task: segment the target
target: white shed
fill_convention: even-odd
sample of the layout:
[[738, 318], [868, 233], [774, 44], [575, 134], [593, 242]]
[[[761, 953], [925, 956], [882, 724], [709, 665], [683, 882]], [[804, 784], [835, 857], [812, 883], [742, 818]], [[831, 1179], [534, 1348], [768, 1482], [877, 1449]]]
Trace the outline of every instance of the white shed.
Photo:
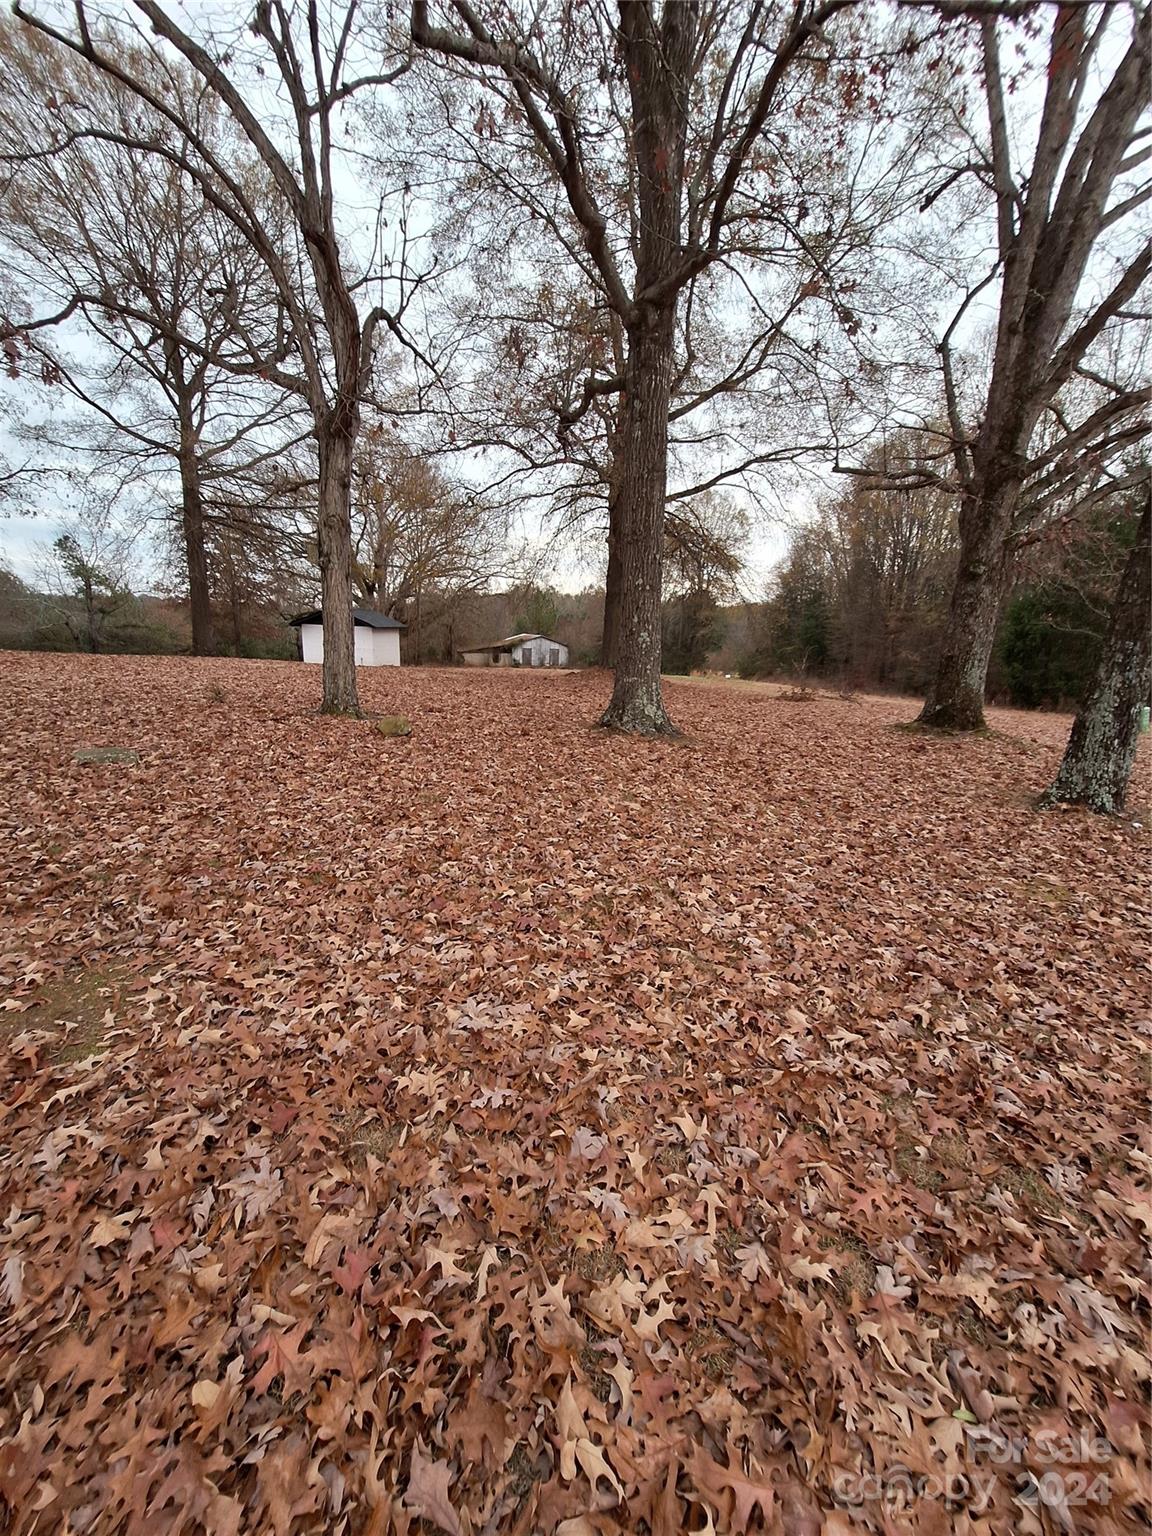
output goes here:
[[[401, 621], [372, 610], [353, 608], [355, 662], [356, 666], [400, 666], [400, 632], [405, 626]], [[322, 664], [324, 655], [322, 611], [318, 610], [295, 617], [289, 622], [299, 630], [302, 660], [306, 663]]]
[[567, 667], [569, 659], [569, 649], [561, 643], [539, 634], [516, 634], [483, 646], [461, 650], [461, 658], [466, 666], [482, 666]]

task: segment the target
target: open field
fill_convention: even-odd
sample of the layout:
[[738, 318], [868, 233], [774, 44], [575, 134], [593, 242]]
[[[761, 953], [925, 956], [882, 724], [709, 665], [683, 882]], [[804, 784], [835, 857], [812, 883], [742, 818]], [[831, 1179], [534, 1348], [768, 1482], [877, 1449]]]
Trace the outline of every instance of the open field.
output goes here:
[[[688, 741], [651, 744], [594, 730], [604, 677], [409, 671], [361, 673], [365, 707], [410, 718], [413, 736], [386, 740], [368, 723], [317, 718], [318, 672], [286, 663], [4, 655], [0, 672], [4, 832], [0, 1124], [0, 1527], [19, 1532], [558, 1532], [1014, 1532], [1146, 1530], [1148, 1486], [1143, 1246], [1151, 1227], [1141, 1026], [1150, 976], [1146, 831], [1135, 824], [1031, 809], [1060, 759], [1067, 719], [992, 711], [992, 737], [940, 740], [891, 730], [910, 710], [895, 700], [786, 702], [759, 691], [670, 685], [669, 704]], [[140, 762], [76, 766], [74, 751], [131, 746]]]

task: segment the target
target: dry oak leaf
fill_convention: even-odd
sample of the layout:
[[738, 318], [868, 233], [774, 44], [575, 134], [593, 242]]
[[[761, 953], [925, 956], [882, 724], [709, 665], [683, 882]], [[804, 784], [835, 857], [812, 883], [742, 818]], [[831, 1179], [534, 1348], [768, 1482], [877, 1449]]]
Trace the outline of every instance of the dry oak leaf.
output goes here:
[[216, 1381], [206, 1377], [198, 1379], [192, 1387], [190, 1396], [193, 1406], [197, 1409], [200, 1422], [205, 1429], [216, 1429], [225, 1422], [240, 1390], [244, 1369], [243, 1357], [239, 1354], [228, 1364], [222, 1380]]
[[560, 1460], [560, 1472], [565, 1481], [571, 1481], [575, 1476], [578, 1463], [594, 1489], [601, 1477], [610, 1484], [619, 1500], [623, 1498], [623, 1489], [612, 1468], [606, 1459], [603, 1449], [589, 1438], [584, 1416], [576, 1400], [569, 1375], [558, 1399], [556, 1409], [556, 1420], [561, 1439]]
[[268, 1450], [258, 1466], [258, 1480], [266, 1514], [275, 1536], [289, 1536], [295, 1517], [316, 1512], [323, 1501], [325, 1488], [321, 1478], [308, 1478], [308, 1458], [306, 1442], [299, 1436], [292, 1436]]
[[253, 1357], [265, 1356], [264, 1363], [250, 1384], [253, 1393], [263, 1393], [278, 1376], [283, 1378], [285, 1395], [295, 1392], [304, 1393], [311, 1384], [312, 1370], [299, 1352], [299, 1346], [310, 1325], [306, 1319], [289, 1332], [278, 1332], [270, 1327], [266, 1328], [253, 1349]]
[[0, 1275], [0, 1292], [14, 1311], [22, 1305], [24, 1297], [24, 1260], [21, 1254], [13, 1253], [5, 1262]]
[[740, 1268], [741, 1277], [750, 1284], [761, 1274], [768, 1276], [773, 1273], [772, 1262], [768, 1253], [761, 1243], [756, 1242], [739, 1247], [735, 1250], [734, 1257]]
[[937, 1294], [968, 1299], [987, 1317], [996, 1319], [1003, 1311], [994, 1299], [995, 1279], [986, 1275], [962, 1273], [954, 1275], [946, 1275], [934, 1283]]
[[538, 1345], [545, 1353], [559, 1353], [580, 1348], [586, 1341], [585, 1332], [572, 1316], [570, 1305], [564, 1294], [564, 1276], [553, 1285], [544, 1287], [537, 1298], [530, 1302], [529, 1312]]
[[485, 1461], [484, 1446], [488, 1445], [498, 1460], [502, 1455], [507, 1433], [507, 1414], [504, 1405], [477, 1390], [471, 1394], [466, 1405], [449, 1420], [447, 1434], [451, 1444], [461, 1446], [466, 1461], [479, 1466]]
[[317, 1223], [310, 1236], [304, 1252], [304, 1263], [310, 1268], [318, 1269], [325, 1250], [331, 1243], [346, 1244], [355, 1236], [358, 1223], [353, 1219], [338, 1212], [326, 1212]]
[[575, 1442], [575, 1452], [576, 1458], [594, 1490], [599, 1479], [603, 1478], [611, 1485], [618, 1499], [623, 1499], [624, 1495], [623, 1489], [608, 1461], [602, 1448], [587, 1438], [582, 1438]]
[[429, 1268], [440, 1267], [442, 1278], [437, 1287], [438, 1291], [453, 1283], [465, 1284], [471, 1281], [473, 1277], [456, 1263], [459, 1253], [454, 1249], [442, 1248], [427, 1242], [424, 1247], [423, 1254], [424, 1262]]
[[140, 1213], [137, 1208], [117, 1216], [103, 1216], [94, 1226], [89, 1236], [89, 1241], [93, 1247], [98, 1248], [111, 1245], [124, 1240], [129, 1236], [128, 1227]]
[[576, 1470], [575, 1447], [578, 1441], [587, 1437], [587, 1427], [582, 1413], [572, 1391], [571, 1376], [568, 1376], [557, 1401], [556, 1410], [556, 1420], [561, 1442], [560, 1469], [562, 1478], [571, 1482]]
[[621, 1330], [630, 1322], [631, 1314], [643, 1308], [644, 1286], [625, 1275], [618, 1275], [609, 1283], [592, 1291], [584, 1301], [584, 1311], [600, 1326]]
[[788, 1270], [795, 1278], [803, 1280], [813, 1280], [832, 1281], [834, 1277], [834, 1271], [832, 1266], [826, 1263], [813, 1262], [801, 1255], [789, 1262]]
[[695, 1122], [686, 1110], [682, 1115], [670, 1117], [670, 1122], [680, 1130], [687, 1144], [692, 1145], [708, 1134], [708, 1121], [706, 1115], [702, 1117], [699, 1123]]
[[375, 1263], [373, 1255], [367, 1250], [353, 1246], [345, 1250], [342, 1263], [332, 1270], [332, 1278], [348, 1296], [356, 1296]]
[[463, 1536], [463, 1528], [449, 1498], [450, 1474], [447, 1463], [435, 1461], [425, 1455], [421, 1441], [417, 1438], [413, 1444], [409, 1473], [409, 1482], [402, 1501], [407, 1509], [451, 1536]]
[[[771, 1485], [754, 1482], [739, 1472], [719, 1465], [698, 1445], [694, 1450], [688, 1470], [696, 1487], [722, 1515], [726, 1515], [729, 1529], [737, 1536], [744, 1536], [755, 1508], [759, 1505], [766, 1529], [773, 1529], [773, 1514], [776, 1495]], [[731, 1513], [726, 1512], [729, 1496], [732, 1503]]]
[[221, 1262], [212, 1265], [202, 1266], [194, 1269], [192, 1273], [193, 1281], [196, 1289], [209, 1296], [214, 1296], [226, 1285]]
[[655, 1343], [660, 1343], [659, 1330], [663, 1324], [675, 1318], [675, 1308], [663, 1297], [658, 1297], [655, 1313], [650, 1313], [645, 1310], [641, 1311], [634, 1325], [636, 1334], [639, 1338]]

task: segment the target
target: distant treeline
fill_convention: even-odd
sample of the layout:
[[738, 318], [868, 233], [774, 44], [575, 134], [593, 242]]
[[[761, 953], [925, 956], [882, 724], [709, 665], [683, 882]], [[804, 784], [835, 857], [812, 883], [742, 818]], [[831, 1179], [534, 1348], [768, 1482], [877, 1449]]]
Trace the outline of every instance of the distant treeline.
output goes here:
[[[44, 591], [23, 582], [10, 571], [0, 568], [0, 649], [81, 652], [109, 654], [178, 654], [192, 651], [188, 604], [184, 600], [134, 593], [123, 587], [72, 592]], [[279, 614], [250, 610], [230, 644], [222, 642], [221, 652], [251, 657], [291, 658], [296, 654], [295, 633], [286, 627]]]
[[[705, 574], [697, 584], [681, 582], [663, 605], [663, 671], [674, 675], [709, 669], [750, 677], [818, 681], [852, 689], [921, 694], [930, 680], [958, 553], [950, 500], [924, 489], [892, 492], [862, 487], [829, 503], [795, 535], [763, 602], [722, 603], [723, 590]], [[1015, 585], [1003, 607], [989, 680], [989, 696], [1024, 707], [1071, 707], [1079, 700], [1097, 657], [1113, 589], [1135, 526], [1131, 516], [1102, 514], [1019, 551]], [[193, 650], [188, 602], [177, 598], [135, 595], [90, 563], [65, 552], [56, 561], [56, 591], [39, 591], [0, 569], [0, 648], [177, 654]], [[597, 587], [570, 595], [529, 581], [497, 593], [430, 590], [411, 606], [401, 653], [406, 664], [455, 664], [462, 649], [523, 631], [550, 634], [568, 645], [574, 665], [598, 666], [605, 594]], [[297, 635], [288, 625], [286, 607], [257, 592], [223, 604], [214, 618], [219, 650], [225, 654], [292, 660], [297, 654]], [[297, 609], [311, 604], [312, 595], [300, 592]]]
[[[724, 612], [726, 638], [711, 662], [744, 677], [819, 679], [854, 689], [921, 694], [928, 687], [945, 618], [958, 551], [953, 511], [947, 500], [926, 489], [902, 491], [863, 489], [824, 508], [815, 521], [797, 532], [763, 602]], [[1079, 700], [1096, 662], [1118, 573], [1136, 531], [1133, 512], [1106, 509], [1088, 521], [1054, 529], [1049, 538], [1018, 550], [1012, 587], [1002, 609], [988, 682], [988, 695], [1022, 707], [1071, 707]]]
[[[0, 649], [88, 652], [115, 654], [190, 654], [193, 649], [189, 603], [183, 598], [135, 594], [91, 561], [73, 560], [69, 566], [66, 558], [54, 560], [51, 573], [54, 590], [41, 590], [0, 567]], [[595, 588], [569, 595], [527, 581], [500, 593], [428, 592], [411, 608], [402, 644], [402, 659], [409, 664], [453, 664], [461, 649], [522, 631], [545, 633], [564, 640], [576, 665], [597, 665], [603, 614], [603, 591]], [[256, 658], [295, 659], [298, 654], [297, 632], [286, 623], [291, 614], [315, 605], [316, 593], [301, 590], [294, 603], [270, 602], [261, 594], [213, 606], [217, 653]]]

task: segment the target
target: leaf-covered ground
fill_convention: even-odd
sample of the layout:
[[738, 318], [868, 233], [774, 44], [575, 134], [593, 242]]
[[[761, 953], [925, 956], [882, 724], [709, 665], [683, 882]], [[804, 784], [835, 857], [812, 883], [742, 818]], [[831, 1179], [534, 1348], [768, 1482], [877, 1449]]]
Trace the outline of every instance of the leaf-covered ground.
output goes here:
[[[685, 744], [634, 742], [591, 728], [607, 686], [600, 676], [364, 672], [365, 706], [412, 720], [411, 739], [315, 716], [316, 671], [273, 663], [6, 655], [0, 673], [4, 801], [0, 1155], [0, 1524], [18, 1532], [524, 1533], [1137, 1531], [1148, 1522], [1144, 1252], [1150, 1224], [1141, 1021], [1150, 975], [1144, 832], [1134, 824], [1030, 809], [1058, 761], [1067, 719], [996, 713], [992, 738], [944, 741], [895, 731], [907, 701], [782, 701], [770, 691], [670, 686]], [[135, 747], [140, 763], [74, 764], [84, 746]]]

